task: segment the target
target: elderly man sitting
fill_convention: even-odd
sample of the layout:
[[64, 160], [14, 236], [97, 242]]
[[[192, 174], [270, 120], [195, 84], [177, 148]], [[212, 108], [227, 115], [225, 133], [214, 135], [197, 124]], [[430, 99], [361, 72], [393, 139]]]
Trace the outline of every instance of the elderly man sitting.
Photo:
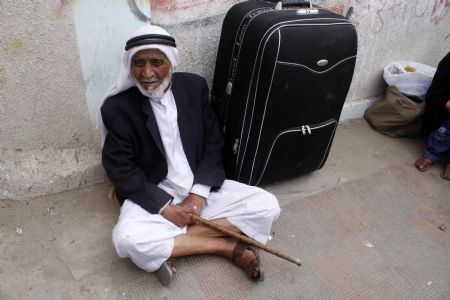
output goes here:
[[278, 218], [280, 211], [277, 199], [271, 194], [259, 188], [225, 179], [221, 156], [223, 140], [215, 115], [209, 103], [209, 93], [205, 79], [194, 74], [174, 72], [178, 62], [178, 54], [174, 38], [165, 30], [156, 26], [147, 25], [136, 32], [126, 45], [118, 80], [108, 91], [101, 109], [104, 137], [102, 161], [109, 177], [117, 189], [117, 194], [121, 207], [119, 219], [113, 231], [113, 242], [119, 257], [128, 257], [139, 267], [149, 272], [155, 272], [161, 282], [166, 286], [176, 273], [174, 257], [201, 254], [216, 254], [224, 256], [243, 269], [252, 280], [263, 280], [264, 275], [257, 249], [225, 236], [214, 230], [192, 222], [189, 213], [195, 214], [231, 229], [239, 231], [264, 244], [270, 239], [271, 225]]

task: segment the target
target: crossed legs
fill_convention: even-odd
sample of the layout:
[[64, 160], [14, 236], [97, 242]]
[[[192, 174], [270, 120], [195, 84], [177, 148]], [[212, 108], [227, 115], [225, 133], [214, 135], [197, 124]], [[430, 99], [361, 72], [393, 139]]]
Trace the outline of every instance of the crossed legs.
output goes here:
[[[121, 208], [119, 219], [113, 231], [113, 242], [118, 255], [123, 258], [128, 257], [140, 268], [149, 272], [155, 272], [165, 265], [167, 271], [168, 259], [183, 256], [202, 254], [210, 254], [219, 255], [229, 258], [235, 264], [244, 268], [248, 276], [255, 277], [261, 276], [258, 253], [247, 245], [225, 236], [221, 233], [199, 224], [192, 225], [181, 228], [169, 221], [159, 214], [151, 214], [130, 200], [125, 200]], [[242, 232], [260, 242], [265, 243], [270, 239], [270, 230], [272, 223], [281, 214], [277, 199], [272, 195], [256, 187], [247, 186], [237, 182], [226, 180], [220, 190], [211, 194], [203, 208], [201, 217], [233, 230]]]
[[[215, 230], [199, 224], [188, 226], [186, 234], [176, 236], [174, 240], [174, 246], [172, 252], [171, 257], [176, 257], [203, 254], [214, 254], [224, 256], [232, 260], [237, 265], [241, 267], [246, 268], [257, 259], [255, 252], [248, 249], [244, 249], [243, 253], [236, 253], [236, 248], [240, 242], [227, 237], [222, 233]], [[226, 219], [224, 218], [211, 221], [236, 232], [241, 232]], [[258, 266], [255, 266], [250, 272], [249, 276], [256, 278], [259, 274], [260, 270]]]

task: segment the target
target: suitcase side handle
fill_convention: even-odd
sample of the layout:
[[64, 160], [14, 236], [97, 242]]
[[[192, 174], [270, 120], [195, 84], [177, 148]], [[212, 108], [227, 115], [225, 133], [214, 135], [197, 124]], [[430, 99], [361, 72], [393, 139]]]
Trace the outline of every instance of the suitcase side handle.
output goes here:
[[302, 7], [306, 6], [310, 8], [312, 8], [312, 4], [311, 1], [301, 0], [279, 0], [281, 1], [275, 0], [266, 0], [266, 1], [275, 3], [280, 2], [282, 2], [283, 7], [287, 7], [291, 6], [298, 7]]

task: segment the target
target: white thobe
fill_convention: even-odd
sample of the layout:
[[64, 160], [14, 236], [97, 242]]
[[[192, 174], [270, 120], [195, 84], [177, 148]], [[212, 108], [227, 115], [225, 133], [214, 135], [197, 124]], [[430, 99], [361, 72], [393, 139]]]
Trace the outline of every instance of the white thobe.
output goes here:
[[[226, 180], [218, 191], [210, 193], [210, 186], [192, 183], [194, 176], [187, 160], [182, 144], [177, 121], [177, 107], [171, 89], [169, 89], [162, 98], [149, 100], [155, 116], [165, 152], [168, 168], [168, 174], [157, 186], [174, 196], [172, 204], [180, 203], [189, 193], [195, 193], [206, 198], [201, 214], [203, 218], [211, 220], [225, 218], [245, 234], [265, 244], [270, 238], [270, 232], [273, 221], [278, 218], [280, 211], [277, 199], [271, 194], [257, 187], [247, 185], [231, 180]], [[159, 214], [151, 214], [136, 204], [130, 199], [126, 199], [121, 208], [119, 219], [113, 231], [113, 242], [119, 257], [128, 257], [140, 268], [150, 272], [156, 271], [164, 261], [169, 258], [173, 250], [174, 238], [178, 235], [186, 233], [187, 226], [180, 228]]]
[[184, 199], [175, 198], [179, 195], [185, 195], [189, 193], [194, 193], [207, 198], [209, 195], [210, 187], [205, 185], [199, 184], [192, 185], [194, 177], [185, 154], [179, 132], [177, 121], [178, 114], [172, 91], [169, 89], [162, 98], [149, 100], [152, 107], [165, 152], [168, 169], [168, 173], [166, 177], [158, 186], [175, 197], [173, 201], [175, 204], [180, 202]]

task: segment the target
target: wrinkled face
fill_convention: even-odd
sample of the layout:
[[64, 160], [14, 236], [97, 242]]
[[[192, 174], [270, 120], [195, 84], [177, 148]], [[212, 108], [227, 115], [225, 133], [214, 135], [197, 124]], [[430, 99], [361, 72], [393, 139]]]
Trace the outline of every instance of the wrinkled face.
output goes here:
[[168, 75], [171, 75], [171, 64], [169, 60], [164, 53], [157, 49], [146, 49], [137, 52], [131, 59], [131, 71], [133, 76], [138, 83], [146, 90], [157, 90], [161, 86]]

